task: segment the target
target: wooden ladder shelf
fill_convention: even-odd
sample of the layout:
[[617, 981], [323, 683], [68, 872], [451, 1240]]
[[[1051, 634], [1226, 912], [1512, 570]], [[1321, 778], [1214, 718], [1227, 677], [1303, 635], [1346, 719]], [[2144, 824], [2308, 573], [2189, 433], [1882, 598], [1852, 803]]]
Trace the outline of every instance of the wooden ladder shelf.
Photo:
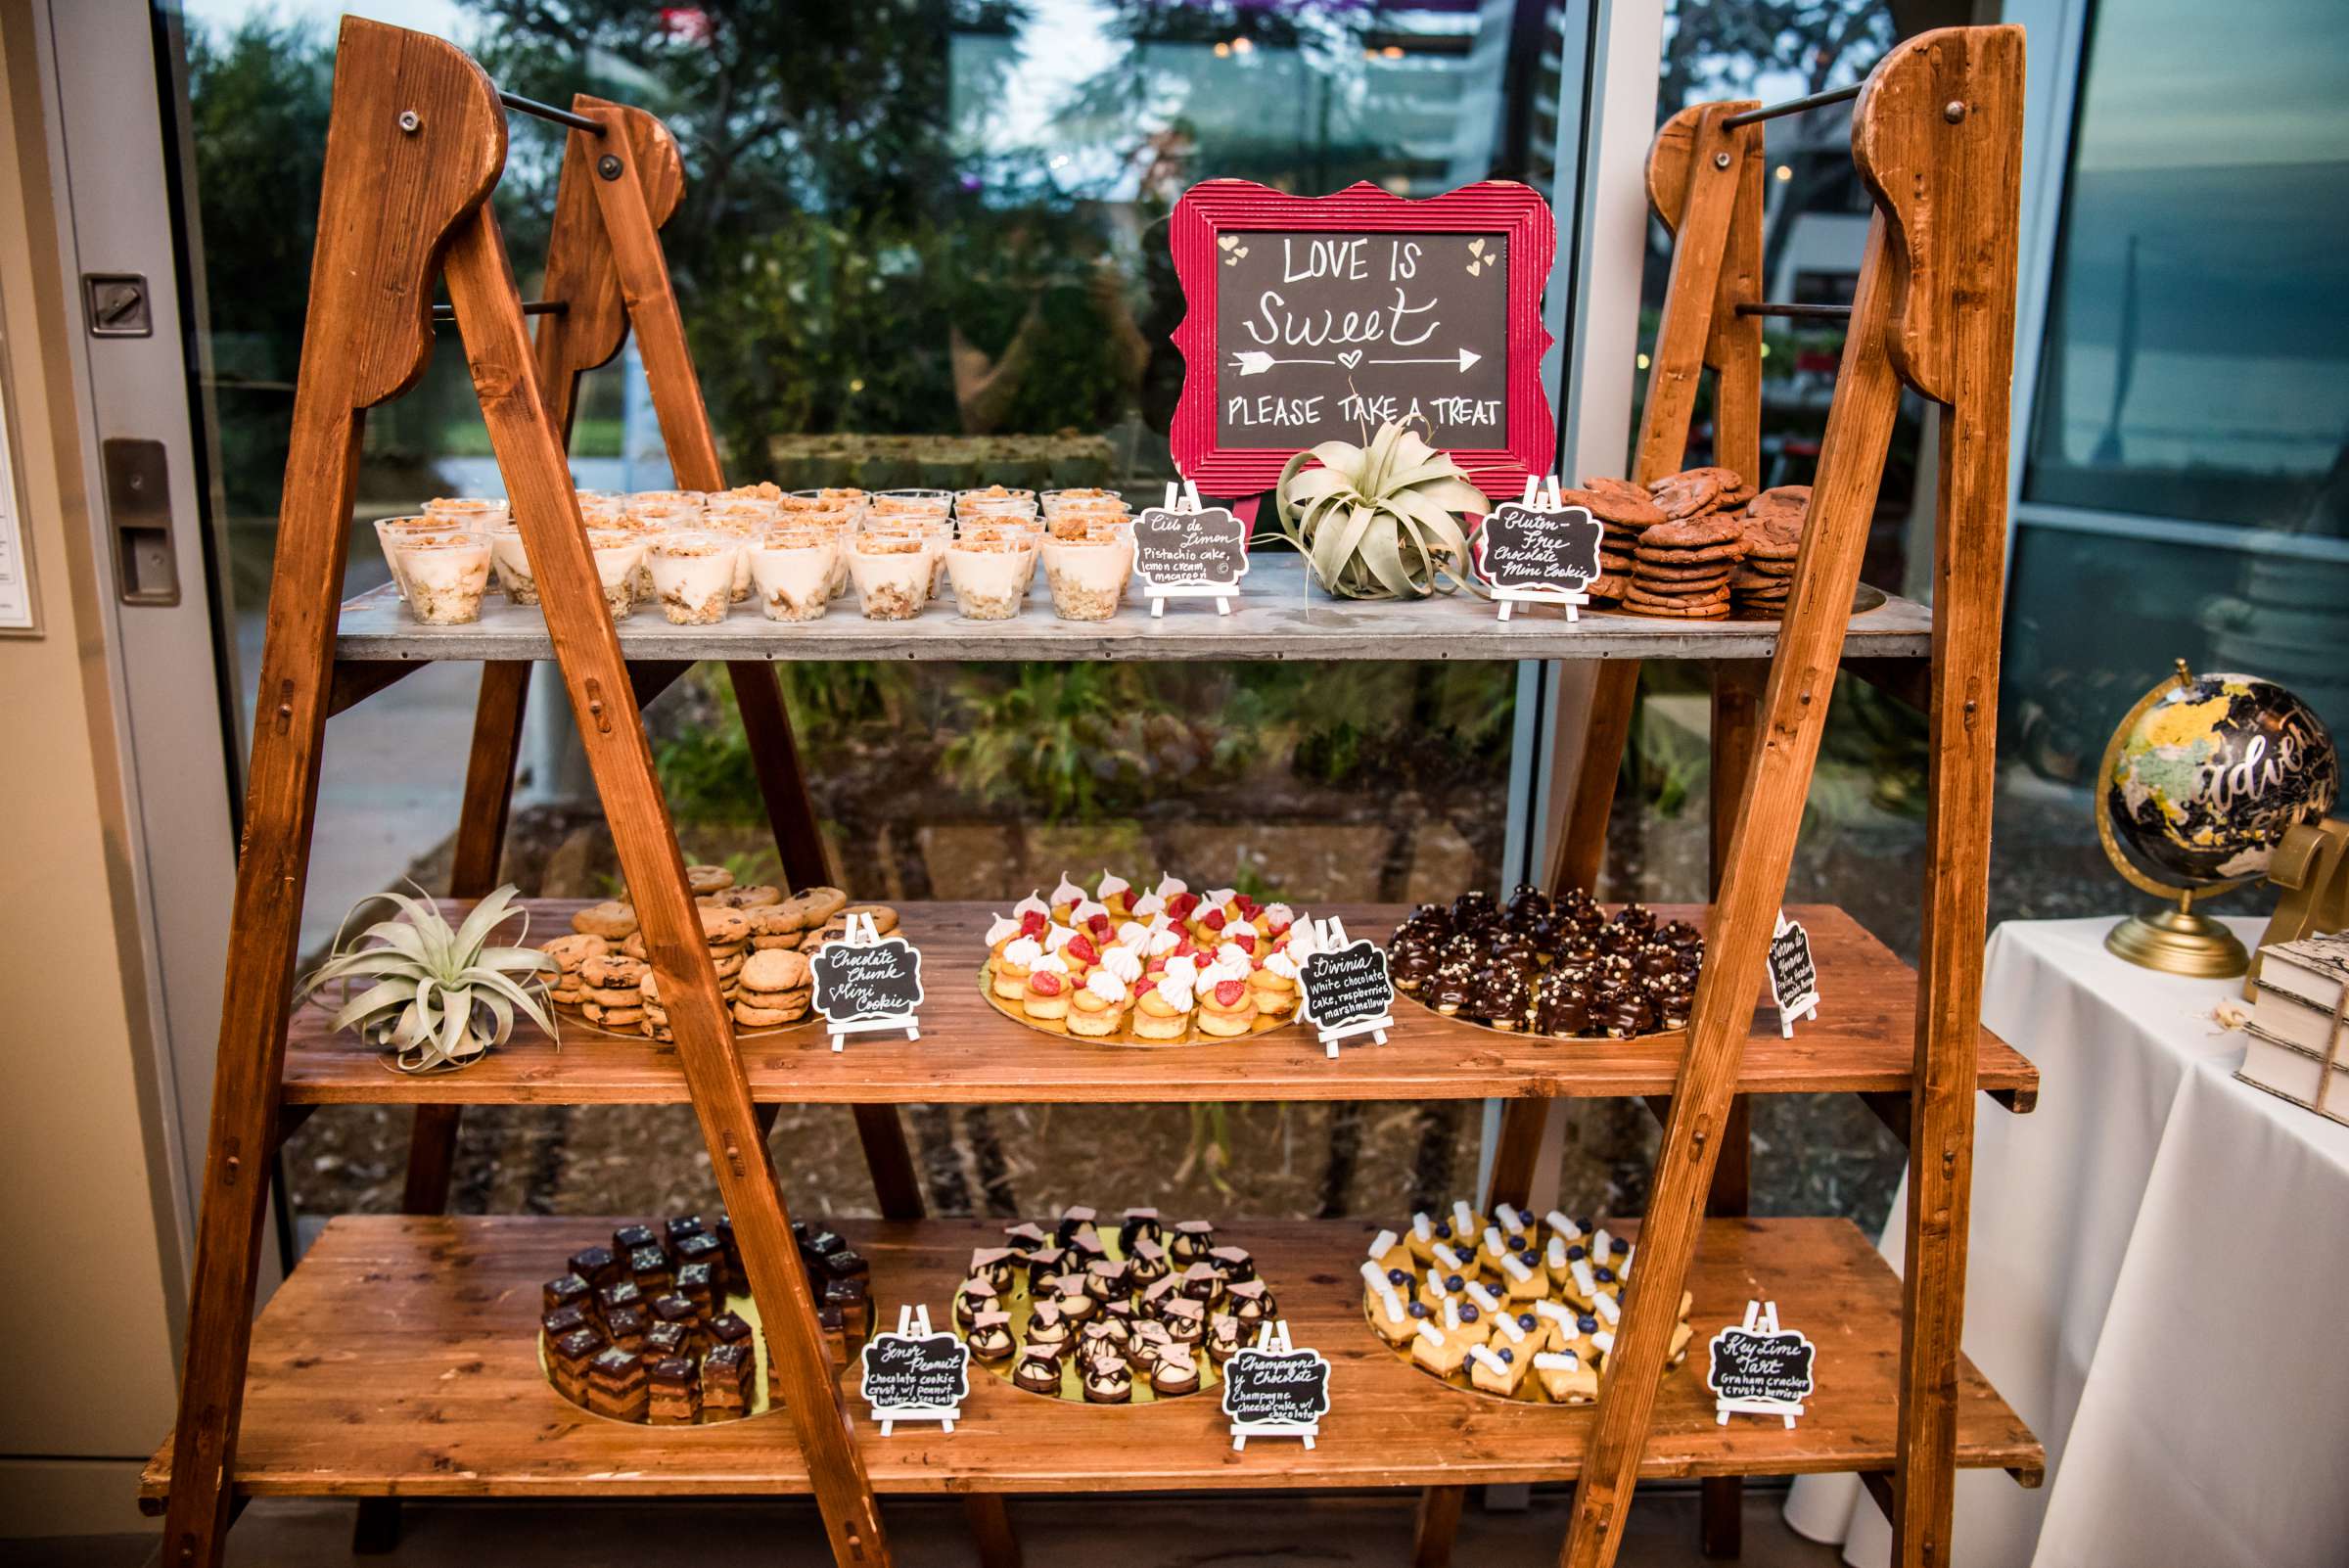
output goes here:
[[[249, 1495], [333, 1492], [360, 1498], [379, 1540], [401, 1495], [448, 1490], [421, 1470], [405, 1432], [359, 1422], [334, 1476], [303, 1468], [288, 1413], [315, 1398], [315, 1362], [266, 1373], [253, 1362], [255, 1281], [268, 1179], [281, 1140], [316, 1103], [408, 1099], [418, 1106], [402, 1219], [338, 1221], [264, 1316], [308, 1324], [398, 1312], [464, 1344], [497, 1339], [482, 1304], [513, 1288], [509, 1239], [528, 1226], [569, 1238], [576, 1222], [443, 1219], [461, 1102], [688, 1100], [703, 1131], [767, 1333], [798, 1451], [753, 1432], [578, 1431], [556, 1456], [545, 1443], [484, 1442], [483, 1472], [465, 1491], [531, 1491], [538, 1468], [558, 1470], [551, 1493], [807, 1492], [843, 1567], [892, 1561], [875, 1491], [949, 1491], [964, 1498], [988, 1563], [1019, 1559], [1000, 1495], [1021, 1490], [1420, 1485], [1419, 1562], [1447, 1561], [1465, 1486], [1571, 1476], [1577, 1485], [1565, 1568], [1604, 1568], [1617, 1554], [1639, 1475], [1707, 1479], [1706, 1546], [1733, 1554], [1738, 1476], [1806, 1467], [1853, 1468], [1891, 1515], [1902, 1565], [1947, 1562], [1958, 1465], [2004, 1465], [2030, 1482], [2043, 1461], [2037, 1443], [1959, 1356], [1971, 1147], [1977, 1085], [2027, 1110], [2037, 1077], [2011, 1050], [1979, 1030], [2011, 366], [2023, 38], [2015, 26], [1930, 31], [1896, 47], [1857, 93], [1853, 157], [1875, 205], [1786, 617], [1773, 635], [1748, 623], [1674, 628], [1619, 617], [1477, 629], [1482, 658], [1603, 658], [1553, 886], [1594, 886], [1642, 656], [1714, 660], [1713, 898], [1706, 961], [1685, 1038], [1515, 1050], [1432, 1014], [1401, 1021], [1383, 1051], [1336, 1065], [1214, 1048], [1175, 1063], [1084, 1052], [994, 1019], [976, 997], [943, 998], [917, 1045], [738, 1051], [640, 717], [642, 706], [703, 656], [723, 659], [735, 691], [787, 879], [832, 881], [770, 660], [867, 656], [860, 628], [729, 629], [706, 642], [617, 628], [605, 609], [565, 457], [579, 378], [636, 333], [665, 442], [679, 484], [724, 486], [658, 233], [683, 191], [673, 142], [643, 111], [581, 95], [567, 112], [503, 100], [569, 125], [534, 343], [488, 200], [506, 163], [502, 96], [472, 59], [438, 38], [350, 18], [343, 23], [228, 962], [179, 1423], [146, 1492], [167, 1513], [166, 1562], [209, 1568]], [[1507, 1099], [1489, 1197], [1523, 1202], [1534, 1184], [1550, 1095], [1640, 1094], [1664, 1122], [1638, 1268], [1594, 1411], [1453, 1407], [1457, 1395], [1345, 1341], [1359, 1305], [1342, 1283], [1361, 1255], [1349, 1226], [1261, 1226], [1266, 1245], [1342, 1282], [1328, 1291], [1300, 1280], [1289, 1314], [1395, 1424], [1346, 1430], [1344, 1393], [1322, 1442], [1234, 1461], [1208, 1410], [1160, 1415], [1146, 1453], [1040, 1402], [980, 1397], [952, 1434], [859, 1446], [799, 1262], [765, 1136], [782, 1102], [852, 1106], [885, 1220], [858, 1229], [882, 1287], [917, 1300], [950, 1286], [977, 1227], [925, 1220], [898, 1105], [921, 1101], [1174, 1100], [1194, 1097]], [[427, 658], [484, 663], [450, 891], [478, 898], [496, 882], [531, 661], [559, 666], [676, 1038], [658, 1060], [621, 1041], [592, 1063], [520, 1035], [493, 1062], [434, 1083], [392, 1079], [289, 1015], [325, 722]], [[544, 626], [351, 633], [359, 608], [339, 605], [364, 413], [415, 382], [429, 355], [434, 294], [443, 281], [542, 603]], [[1812, 915], [1855, 1004], [1797, 1052], [1754, 1032], [1768, 948], [1840, 668], [1886, 681], [1927, 709], [1932, 729], [1921, 972], [1915, 977], [1833, 910]], [[1634, 475], [1677, 471], [1703, 371], [1716, 377], [1717, 462], [1758, 480], [1761, 390], [1763, 119], [1749, 104], [1683, 110], [1659, 132], [1648, 165], [1648, 194], [1677, 240]], [[1783, 1249], [1798, 1276], [1839, 1280], [1877, 1347], [1866, 1419], [1821, 1420], [1812, 1461], [1755, 1427], [1722, 1432], [1663, 1372], [1684, 1282], [1708, 1312]], [[1796, 1089], [1858, 1091], [1910, 1147], [1907, 1276], [1898, 1282], [1841, 1222], [1762, 1222], [1742, 1226], [1749, 1156], [1747, 1095]], [[1942, 423], [1929, 642], [1919, 606], [1851, 609], [1903, 389], [1934, 405]], [[905, 627], [904, 657], [1174, 657], [1076, 638], [1050, 624], [998, 626], [982, 654]], [[1455, 606], [1390, 606], [1372, 630], [1296, 657], [1407, 658]], [[904, 910], [905, 928], [943, 950], [974, 950], [980, 911], [956, 904]], [[473, 1366], [508, 1406], [541, 1392], [522, 1351], [484, 1351]], [[344, 1287], [387, 1259], [434, 1258], [399, 1301], [348, 1296]], [[249, 1386], [263, 1424], [252, 1463], [239, 1463]], [[1889, 656], [1925, 660], [1926, 679], [1892, 677]], [[1781, 1305], [1806, 1305], [1800, 1277], [1786, 1279]]]

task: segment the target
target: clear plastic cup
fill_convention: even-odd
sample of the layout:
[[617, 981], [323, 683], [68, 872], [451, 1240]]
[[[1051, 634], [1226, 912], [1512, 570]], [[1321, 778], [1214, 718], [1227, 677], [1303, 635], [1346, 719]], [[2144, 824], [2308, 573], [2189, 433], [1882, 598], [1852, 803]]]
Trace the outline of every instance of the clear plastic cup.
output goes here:
[[649, 540], [646, 547], [646, 566], [651, 576], [655, 595], [668, 623], [686, 625], [714, 624], [723, 620], [731, 603], [733, 581], [744, 551], [741, 538], [715, 530], [676, 530]]
[[881, 533], [868, 531], [852, 536], [847, 549], [849, 569], [860, 598], [864, 618], [882, 621], [914, 620], [928, 600], [931, 566], [930, 543], [917, 533]]
[[653, 509], [689, 507], [697, 511], [705, 506], [707, 499], [705, 492], [673, 489], [669, 490], [650, 490], [630, 493], [627, 499], [629, 509], [649, 508]]
[[615, 493], [590, 490], [576, 491], [582, 523], [588, 527], [613, 526], [625, 517], [626, 497]]
[[374, 525], [380, 550], [390, 570], [395, 590], [403, 602], [408, 596], [407, 583], [399, 562], [397, 545], [400, 538], [407, 535], [448, 532], [448, 526], [421, 514], [376, 520]]
[[1107, 621], [1114, 616], [1122, 600], [1131, 562], [1131, 546], [1111, 537], [1046, 537], [1038, 547], [1056, 616], [1065, 620], [1084, 622]]
[[588, 530], [588, 538], [607, 607], [615, 623], [628, 619], [637, 601], [635, 578], [644, 568], [649, 539], [644, 532], [626, 529], [598, 529]]
[[853, 517], [861, 517], [869, 507], [870, 497], [867, 491], [853, 487], [823, 487], [788, 491], [778, 503], [786, 513], [828, 512], [845, 509]]
[[443, 527], [491, 531], [511, 521], [511, 507], [507, 500], [458, 497], [438, 497], [425, 502], [424, 515]]
[[497, 581], [509, 603], [527, 606], [540, 604], [540, 596], [531, 565], [518, 526], [510, 522], [488, 532]]
[[487, 585], [490, 560], [490, 536], [478, 530], [446, 530], [438, 532], [409, 532], [398, 535], [395, 544], [400, 571], [408, 585], [407, 607], [416, 620], [427, 624], [463, 624], [478, 621]]
[[1034, 490], [994, 485], [958, 491], [954, 498], [954, 512], [958, 518], [986, 512], [1014, 511], [1034, 515], [1037, 508], [1037, 495]]
[[1044, 491], [1038, 497], [1041, 512], [1047, 516], [1059, 511], [1072, 508], [1097, 508], [1125, 512], [1126, 506], [1121, 491], [1096, 487], [1071, 487]]
[[1024, 596], [1033, 584], [1038, 558], [1038, 544], [1046, 536], [1040, 524], [1031, 519], [1002, 519], [991, 518], [967, 523], [961, 527], [959, 538], [975, 544], [984, 544], [997, 540], [1009, 541], [1021, 548], [1023, 560], [1021, 590]]
[[835, 576], [845, 572], [841, 543], [835, 533], [819, 530], [779, 528], [746, 551], [756, 591], [767, 620], [796, 623], [822, 618], [827, 611]]
[[964, 618], [979, 621], [998, 621], [1014, 618], [1021, 610], [1033, 572], [1036, 550], [1033, 542], [1002, 536], [960, 539], [944, 552], [947, 575], [959, 612]]
[[714, 509], [734, 503], [747, 501], [774, 505], [780, 502], [784, 492], [771, 482], [760, 482], [753, 484], [738, 486], [724, 491], [709, 492], [705, 497], [707, 505]]
[[878, 492], [871, 498], [868, 515], [876, 517], [912, 517], [939, 518], [950, 516], [953, 502], [953, 492], [942, 490], [910, 489], [896, 489]]

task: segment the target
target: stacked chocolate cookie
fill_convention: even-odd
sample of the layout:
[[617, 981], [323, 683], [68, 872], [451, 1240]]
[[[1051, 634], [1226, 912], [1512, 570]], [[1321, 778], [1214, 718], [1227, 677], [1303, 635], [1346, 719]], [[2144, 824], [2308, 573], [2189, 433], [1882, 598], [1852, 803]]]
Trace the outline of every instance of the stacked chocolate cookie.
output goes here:
[[753, 951], [741, 972], [739, 989], [731, 1004], [735, 1023], [745, 1028], [778, 1027], [798, 1022], [806, 1016], [811, 998], [811, 975], [807, 959], [800, 952], [779, 947]]
[[1602, 576], [1585, 589], [1595, 602], [1620, 602], [1632, 585], [1635, 551], [1643, 530], [1668, 520], [1665, 513], [1642, 486], [1621, 479], [1588, 479], [1582, 488], [1563, 490], [1560, 496], [1565, 505], [1583, 507], [1601, 523], [1604, 533], [1599, 558]]
[[608, 952], [584, 960], [580, 966], [580, 1012], [590, 1023], [615, 1032], [641, 1030], [645, 1016], [641, 984], [651, 973], [644, 961], [622, 953]]
[[1731, 602], [1739, 616], [1776, 619], [1782, 617], [1789, 595], [1812, 491], [1805, 484], [1774, 487], [1754, 497], [1742, 513], [1744, 553], [1730, 580]]
[[1721, 619], [1728, 614], [1729, 580], [1742, 555], [1742, 526], [1727, 509], [1753, 493], [1732, 470], [1703, 467], [1664, 478], [1647, 486], [1648, 494], [1667, 519], [1643, 531], [1635, 552], [1634, 578], [1623, 605], [1634, 613], [1688, 619]]
[[550, 998], [559, 1005], [577, 1007], [583, 999], [581, 969], [587, 959], [604, 956], [610, 949], [610, 945], [601, 937], [575, 931], [542, 944], [541, 950], [558, 965], [558, 973], [549, 990]]

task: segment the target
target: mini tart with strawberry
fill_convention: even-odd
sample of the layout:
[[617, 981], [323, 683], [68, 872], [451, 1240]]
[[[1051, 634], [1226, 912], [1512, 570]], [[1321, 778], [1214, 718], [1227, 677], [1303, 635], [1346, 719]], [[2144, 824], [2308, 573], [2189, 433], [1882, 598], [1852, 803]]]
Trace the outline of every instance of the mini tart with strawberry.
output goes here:
[[1007, 1001], [1019, 1001], [1024, 999], [1032, 968], [1046, 956], [1040, 942], [1033, 937], [1023, 936], [1012, 939], [992, 962], [990, 983], [993, 995]]
[[1169, 972], [1162, 974], [1139, 990], [1130, 1016], [1130, 1030], [1137, 1038], [1161, 1040], [1182, 1039], [1187, 1033], [1196, 1001], [1191, 980], [1186, 973]]
[[1260, 1016], [1277, 1023], [1288, 1021], [1298, 1006], [1297, 964], [1286, 951], [1276, 949], [1264, 956], [1259, 966], [1252, 971], [1249, 981]]
[[1221, 945], [1225, 928], [1241, 917], [1229, 901], [1231, 895], [1228, 890], [1216, 890], [1205, 897], [1185, 923], [1195, 940], [1205, 946]]
[[[1082, 931], [1072, 930], [1066, 937], [1060, 940], [1054, 949], [1066, 965], [1074, 978], [1082, 982], [1101, 961], [1103, 944]], [[1058, 931], [1069, 928], [1054, 928]]]
[[1106, 968], [1095, 968], [1069, 997], [1068, 1029], [1073, 1036], [1099, 1038], [1115, 1034], [1124, 1026], [1131, 994], [1126, 983]]
[[1052, 919], [1060, 924], [1068, 924], [1072, 913], [1078, 904], [1086, 900], [1088, 897], [1082, 887], [1075, 883], [1064, 873], [1049, 897], [1049, 908]]
[[1259, 1014], [1252, 988], [1245, 974], [1235, 976], [1218, 964], [1202, 976], [1202, 986], [1199, 993], [1197, 1023], [1202, 1033], [1222, 1038], [1234, 1038], [1250, 1033]]
[[1066, 1031], [1074, 981], [1057, 954], [1047, 953], [1038, 958], [1028, 977], [1022, 1000], [1023, 1012], [1028, 1021], [1055, 1032]]
[[1048, 914], [1036, 899], [1022, 901], [1033, 906], [1014, 910], [1010, 917], [998, 917], [990, 927], [987, 938], [990, 952], [999, 959], [1013, 941], [1021, 937], [1031, 938], [1040, 943], [1050, 924]]

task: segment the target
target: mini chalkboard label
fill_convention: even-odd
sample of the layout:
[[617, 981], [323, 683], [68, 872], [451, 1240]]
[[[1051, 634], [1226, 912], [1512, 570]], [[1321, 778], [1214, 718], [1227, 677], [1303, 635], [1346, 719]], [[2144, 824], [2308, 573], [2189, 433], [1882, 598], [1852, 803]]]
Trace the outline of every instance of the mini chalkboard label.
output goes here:
[[1321, 1418], [1329, 1412], [1329, 1362], [1316, 1350], [1296, 1350], [1290, 1343], [1287, 1324], [1283, 1321], [1266, 1325], [1257, 1345], [1240, 1349], [1223, 1367], [1221, 1408], [1230, 1422], [1234, 1449], [1243, 1451], [1250, 1437], [1296, 1436], [1310, 1449], [1314, 1448]]
[[1144, 510], [1132, 525], [1135, 547], [1134, 573], [1146, 594], [1155, 589], [1171, 587], [1219, 587], [1231, 592], [1248, 570], [1247, 528], [1228, 508], [1212, 507], [1194, 511], [1173, 511], [1159, 506]]
[[904, 1030], [910, 1039], [920, 1038], [915, 1016], [924, 999], [920, 954], [903, 936], [879, 937], [870, 915], [852, 915], [845, 935], [821, 945], [810, 961], [813, 1009], [827, 1021], [834, 1050], [842, 1050], [844, 1035], [856, 1032]]
[[898, 1329], [874, 1335], [861, 1350], [861, 1397], [868, 1402], [885, 1437], [890, 1435], [895, 1422], [906, 1420], [938, 1420], [950, 1432], [969, 1394], [967, 1373], [969, 1347], [951, 1333], [932, 1331], [927, 1309], [900, 1308]]
[[1725, 1327], [1709, 1342], [1707, 1387], [1716, 1395], [1717, 1422], [1725, 1424], [1731, 1413], [1747, 1413], [1780, 1417], [1790, 1429], [1814, 1391], [1815, 1347], [1801, 1332], [1780, 1328], [1773, 1302], [1749, 1302], [1742, 1324]]
[[1392, 1010], [1395, 992], [1384, 950], [1365, 939], [1348, 939], [1341, 920], [1315, 921], [1315, 949], [1299, 965], [1300, 1020], [1315, 1028], [1328, 1056], [1335, 1058], [1340, 1040], [1368, 1033], [1382, 1046], [1386, 1041], [1385, 1030], [1393, 1025]]
[[1817, 1016], [1819, 1000], [1816, 963], [1805, 926], [1787, 919], [1780, 911], [1768, 951], [1768, 961], [1773, 1000], [1778, 1012], [1783, 1037], [1791, 1038], [1794, 1022], [1801, 1018]]
[[1490, 588], [1579, 593], [1602, 575], [1599, 557], [1604, 529], [1584, 507], [1567, 507], [1554, 511], [1510, 501], [1499, 506], [1479, 528], [1474, 562], [1480, 576]]

